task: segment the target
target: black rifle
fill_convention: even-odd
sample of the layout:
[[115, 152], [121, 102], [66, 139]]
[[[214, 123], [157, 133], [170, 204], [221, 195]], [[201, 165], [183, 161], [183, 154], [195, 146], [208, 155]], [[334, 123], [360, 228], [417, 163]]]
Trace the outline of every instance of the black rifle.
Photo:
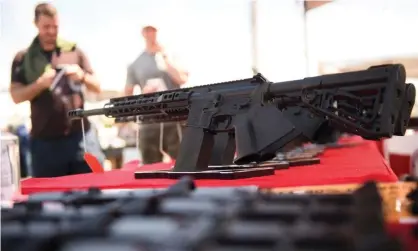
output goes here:
[[68, 112], [70, 117], [79, 119], [88, 116], [103, 115], [121, 120], [135, 116], [141, 123], [151, 123], [187, 120], [186, 128], [173, 172], [197, 172], [207, 170], [211, 160], [211, 153], [214, 145], [218, 145], [216, 155], [219, 162], [227, 163], [233, 158], [236, 146], [237, 156], [234, 161], [235, 164], [259, 163], [274, 158], [277, 151], [295, 144], [295, 142], [320, 139], [330, 127], [346, 132], [359, 135], [366, 139], [376, 140], [394, 135], [404, 135], [415, 100], [415, 87], [411, 84], [405, 84], [406, 74], [404, 65], [391, 65], [373, 66], [366, 70], [353, 72], [325, 75], [278, 83], [270, 83], [259, 73], [252, 78], [234, 81], [155, 93], [114, 98], [101, 109], [84, 110], [80, 109]]

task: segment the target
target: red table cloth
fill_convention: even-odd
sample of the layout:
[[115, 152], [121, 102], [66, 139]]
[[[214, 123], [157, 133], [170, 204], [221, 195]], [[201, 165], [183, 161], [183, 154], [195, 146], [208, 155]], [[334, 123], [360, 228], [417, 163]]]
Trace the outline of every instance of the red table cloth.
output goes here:
[[[366, 141], [356, 137], [349, 140], [363, 143], [354, 147], [326, 150], [321, 157], [321, 163], [314, 165], [292, 167], [284, 170], [276, 170], [275, 175], [235, 180], [197, 180], [197, 186], [246, 186], [255, 185], [261, 188], [286, 187], [352, 183], [361, 183], [371, 179], [380, 182], [390, 182], [397, 181], [397, 177], [383, 158], [373, 141]], [[134, 177], [134, 171], [162, 170], [170, 168], [173, 164], [165, 164], [161, 163], [137, 167], [139, 162], [130, 162], [125, 165], [122, 170], [115, 170], [103, 173], [94, 173], [74, 175], [54, 178], [33, 178], [22, 181], [22, 193], [27, 194], [38, 192], [60, 191], [72, 189], [86, 189], [92, 187], [96, 187], [104, 189], [141, 188], [155, 188], [166, 187], [174, 183], [176, 180], [164, 179], [146, 179], [136, 180]]]

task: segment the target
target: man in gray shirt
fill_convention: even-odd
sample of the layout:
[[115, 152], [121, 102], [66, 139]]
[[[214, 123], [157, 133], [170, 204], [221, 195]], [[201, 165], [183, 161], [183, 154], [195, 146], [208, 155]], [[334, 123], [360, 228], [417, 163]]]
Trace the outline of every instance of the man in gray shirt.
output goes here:
[[[142, 27], [142, 34], [145, 41], [145, 49], [140, 55], [127, 69], [127, 77], [125, 89], [125, 95], [132, 95], [135, 86], [139, 86], [143, 94], [167, 90], [176, 89], [188, 81], [188, 72], [180, 68], [174, 61], [164, 50], [157, 41], [157, 29], [154, 25], [148, 24]], [[163, 151], [168, 153], [171, 158], [176, 158], [180, 144], [181, 131], [177, 123], [165, 123], [161, 128], [159, 124], [141, 125], [140, 129], [139, 146], [142, 156], [142, 162], [145, 164], [160, 162], [164, 159], [160, 149], [162, 143]], [[162, 134], [162, 142], [159, 141]]]

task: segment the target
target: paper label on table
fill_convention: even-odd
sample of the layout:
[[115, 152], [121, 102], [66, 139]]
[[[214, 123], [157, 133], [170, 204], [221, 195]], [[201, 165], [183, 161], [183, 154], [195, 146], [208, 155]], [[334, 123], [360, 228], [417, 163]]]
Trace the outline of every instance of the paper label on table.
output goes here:
[[[411, 219], [418, 220], [418, 217], [412, 216], [409, 211], [410, 202], [406, 198], [406, 196], [409, 192], [417, 187], [416, 183], [412, 182], [400, 182], [396, 183], [379, 183], [378, 186], [383, 201], [384, 213], [386, 220], [392, 222], [398, 222], [403, 221], [406, 219]], [[361, 184], [348, 184], [344, 185], [337, 185], [315, 186], [296, 187], [288, 188], [259, 189], [262, 191], [282, 194], [326, 194], [351, 193], [361, 186]]]
[[154, 78], [146, 81], [146, 86], [148, 86], [156, 89], [156, 92], [165, 91], [167, 90], [167, 88], [166, 84], [164, 80], [160, 78]]
[[1, 176], [1, 189], [0, 194], [1, 192], [0, 199], [2, 201], [6, 201], [11, 200], [14, 194], [15, 188], [15, 184], [13, 184], [13, 172], [11, 160], [12, 159], [9, 152], [9, 148], [7, 144], [1, 144], [1, 154], [0, 158]]

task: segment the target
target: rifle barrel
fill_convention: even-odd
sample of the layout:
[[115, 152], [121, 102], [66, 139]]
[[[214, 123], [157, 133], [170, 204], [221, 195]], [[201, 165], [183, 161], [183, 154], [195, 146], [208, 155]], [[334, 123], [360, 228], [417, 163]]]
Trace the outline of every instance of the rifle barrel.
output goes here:
[[101, 115], [105, 114], [103, 113], [104, 109], [103, 108], [99, 108], [97, 109], [93, 109], [89, 110], [79, 109], [73, 110], [68, 112], [69, 117], [72, 119], [80, 119], [84, 117], [100, 115]]

